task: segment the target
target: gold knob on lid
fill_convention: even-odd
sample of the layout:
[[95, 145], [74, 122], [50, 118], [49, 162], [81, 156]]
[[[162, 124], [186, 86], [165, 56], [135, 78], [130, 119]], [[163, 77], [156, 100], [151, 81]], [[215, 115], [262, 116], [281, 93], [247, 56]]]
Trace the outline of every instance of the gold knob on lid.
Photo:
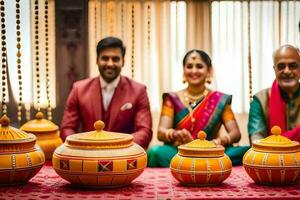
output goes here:
[[206, 134], [204, 131], [199, 131], [198, 134], [198, 139], [203, 140], [205, 140], [207, 135]]
[[3, 115], [0, 120], [0, 123], [2, 127], [4, 127], [9, 126], [10, 122], [10, 119], [5, 115]]
[[38, 119], [43, 119], [44, 118], [44, 114], [43, 113], [39, 111], [40, 112], [37, 112], [35, 116], [37, 120]]
[[97, 131], [102, 131], [104, 129], [105, 125], [103, 121], [99, 120], [94, 123], [94, 127], [96, 130]]
[[273, 126], [271, 130], [271, 133], [274, 135], [281, 135], [281, 128], [278, 126]]

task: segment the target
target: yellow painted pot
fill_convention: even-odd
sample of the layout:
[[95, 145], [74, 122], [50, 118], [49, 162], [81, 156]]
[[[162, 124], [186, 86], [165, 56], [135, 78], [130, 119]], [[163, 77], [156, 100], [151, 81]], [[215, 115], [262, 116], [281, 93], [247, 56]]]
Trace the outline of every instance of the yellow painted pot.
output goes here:
[[133, 136], [128, 134], [116, 133], [104, 131], [104, 123], [99, 120], [94, 125], [96, 130], [94, 131], [71, 135], [67, 137], [65, 143], [56, 149], [53, 155], [52, 163], [55, 170], [62, 178], [74, 184], [90, 187], [104, 188], [111, 187], [121, 187], [129, 184], [142, 173], [147, 164], [147, 155], [143, 148], [133, 142]]
[[58, 146], [62, 144], [62, 141], [59, 134], [59, 130], [57, 125], [50, 121], [45, 119], [42, 112], [38, 112], [36, 115], [36, 119], [28, 121], [23, 125], [22, 125], [20, 129], [28, 133], [33, 133], [37, 138], [37, 143], [41, 148], [44, 152], [46, 159], [52, 159], [52, 156], [54, 151]]
[[300, 172], [300, 146], [298, 142], [292, 141], [289, 139], [280, 135], [281, 131], [279, 127], [275, 126], [271, 130], [272, 135], [268, 137], [255, 142], [253, 144], [252, 148], [248, 150], [245, 154], [243, 158], [243, 164], [245, 169], [249, 176], [253, 179], [255, 183], [259, 184], [268, 185], [288, 185], [297, 183], [300, 178], [299, 170]]
[[225, 179], [229, 177], [232, 169], [232, 164], [230, 159], [224, 152], [225, 148], [221, 146], [217, 146], [213, 143], [206, 140], [206, 132], [200, 131], [198, 135], [198, 139], [184, 145], [180, 145], [178, 148], [178, 154], [175, 155], [171, 161], [170, 168], [172, 174], [180, 183], [184, 185], [199, 186], [203, 186], [216, 185], [222, 183]]
[[8, 185], [21, 184], [25, 183], [30, 179], [40, 170], [43, 165], [45, 161], [45, 157], [43, 151], [36, 144], [36, 137], [32, 134], [28, 134], [20, 130], [10, 126], [9, 127], [10, 120], [4, 115], [0, 120], [1, 127], [0, 128], [0, 185]]

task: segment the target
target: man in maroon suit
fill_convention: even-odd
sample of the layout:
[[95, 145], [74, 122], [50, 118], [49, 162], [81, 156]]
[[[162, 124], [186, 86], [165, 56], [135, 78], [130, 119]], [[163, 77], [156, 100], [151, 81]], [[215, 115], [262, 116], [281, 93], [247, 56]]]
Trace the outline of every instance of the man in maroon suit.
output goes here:
[[143, 84], [138, 83], [127, 77], [120, 75], [121, 70], [124, 65], [125, 47], [120, 39], [113, 37], [108, 37], [101, 40], [97, 46], [97, 63], [100, 74], [98, 77], [85, 79], [74, 83], [66, 104], [63, 119], [61, 125], [61, 136], [64, 141], [68, 136], [77, 132], [78, 127], [81, 123], [81, 131], [89, 131], [94, 130], [93, 124], [97, 120], [102, 120], [105, 124], [104, 130], [116, 132], [120, 132], [132, 134], [135, 142], [146, 149], [152, 138], [152, 122], [148, 97], [146, 92], [146, 88]]

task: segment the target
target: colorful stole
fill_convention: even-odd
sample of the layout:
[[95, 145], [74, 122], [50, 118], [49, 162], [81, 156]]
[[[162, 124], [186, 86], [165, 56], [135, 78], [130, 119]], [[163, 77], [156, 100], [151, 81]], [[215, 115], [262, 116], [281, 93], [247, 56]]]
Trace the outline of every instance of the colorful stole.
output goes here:
[[[193, 111], [193, 116], [196, 120], [194, 123], [194, 127], [191, 133], [195, 139], [197, 137], [198, 132], [202, 130], [206, 132], [208, 140], [211, 140], [219, 129], [221, 121], [222, 114], [226, 105], [231, 103], [231, 96], [216, 91], [208, 93], [206, 97], [198, 102], [196, 104], [192, 109]], [[186, 128], [184, 129], [190, 130], [192, 124], [191, 119], [190, 113], [187, 107], [183, 104], [175, 93], [169, 93], [164, 95], [168, 95], [170, 98], [174, 106], [174, 127], [177, 129], [181, 129]]]
[[286, 104], [280, 93], [280, 90], [278, 84], [276, 80], [275, 79], [272, 85], [271, 91], [269, 99], [269, 134], [271, 133], [270, 130], [272, 127], [276, 125], [280, 127], [282, 132], [282, 135], [292, 140], [300, 141], [300, 126], [298, 126], [289, 131], [287, 131], [287, 126], [286, 121], [287, 123], [286, 116]]
[[[282, 97], [281, 98], [280, 90], [278, 84], [276, 80], [275, 79], [272, 85], [269, 101], [269, 115], [270, 113], [269, 125], [270, 129], [276, 125], [280, 127], [283, 133], [284, 132], [286, 131], [286, 104]], [[270, 134], [270, 130], [269, 129], [269, 132]]]

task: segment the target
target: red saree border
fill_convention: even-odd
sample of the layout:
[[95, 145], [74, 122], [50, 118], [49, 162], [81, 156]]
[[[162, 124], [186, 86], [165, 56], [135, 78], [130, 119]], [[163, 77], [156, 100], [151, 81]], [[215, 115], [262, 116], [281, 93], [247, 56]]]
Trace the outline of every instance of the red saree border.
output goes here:
[[[194, 128], [191, 134], [192, 134], [194, 138], [197, 138], [198, 131], [205, 130], [208, 124], [210, 124], [213, 119], [215, 119], [211, 116], [215, 114], [220, 114], [220, 112], [214, 112], [219, 109], [218, 108], [220, 102], [224, 94], [220, 93], [221, 92], [213, 91], [215, 92], [210, 92], [203, 100], [203, 101], [198, 104], [194, 109], [193, 116], [196, 120], [195, 125], [194, 123]], [[188, 114], [177, 124], [176, 129], [180, 128], [182, 129], [183, 128], [190, 129], [192, 122], [191, 123], [191, 118], [189, 114]]]

